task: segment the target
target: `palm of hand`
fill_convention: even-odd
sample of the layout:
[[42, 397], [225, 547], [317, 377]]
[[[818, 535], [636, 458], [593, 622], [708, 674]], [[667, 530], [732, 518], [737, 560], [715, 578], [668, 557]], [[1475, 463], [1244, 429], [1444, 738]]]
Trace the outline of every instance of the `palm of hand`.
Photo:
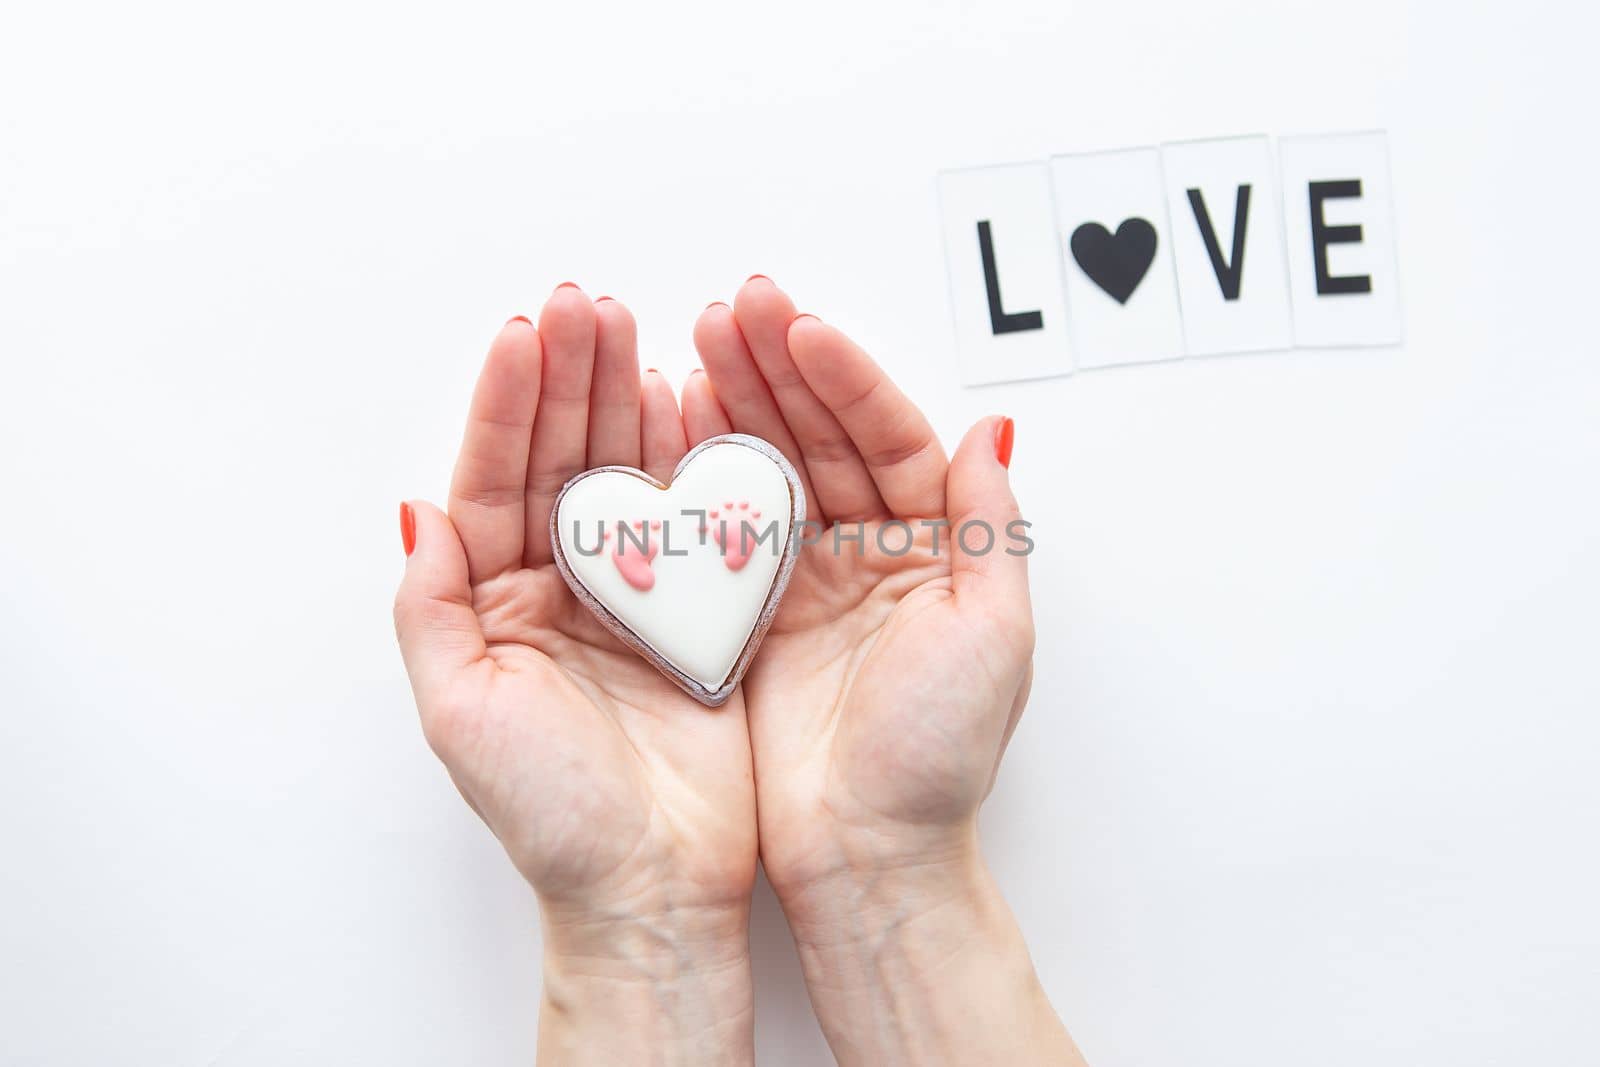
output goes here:
[[988, 789], [1027, 695], [1033, 638], [1024, 562], [995, 552], [976, 558], [953, 551], [952, 534], [967, 519], [984, 520], [1000, 538], [1018, 513], [1005, 480], [999, 422], [980, 423], [949, 463], [925, 419], [866, 356], [837, 331], [809, 317], [797, 317], [786, 296], [763, 277], [742, 288], [734, 310], [716, 304], [703, 314], [695, 338], [711, 380], [692, 379], [683, 399], [691, 441], [731, 428], [764, 437], [780, 447], [801, 472], [814, 513], [845, 526], [803, 549], [783, 605], [744, 683], [756, 771], [762, 857], [774, 886], [809, 883], [852, 861], [854, 852], [902, 849], [907, 858], [971, 818]]
[[[989, 786], [1026, 691], [1027, 636], [1001, 647], [956, 605], [948, 552], [934, 554], [924, 538], [911, 553], [894, 559], [878, 554], [836, 557], [820, 545], [796, 579], [777, 623], [744, 686], [758, 771], [762, 850], [773, 878], [784, 882], [809, 883], [854, 859], [856, 850], [903, 846], [908, 856], [977, 809]], [[1002, 697], [1014, 714], [996, 715], [994, 706]]]
[[599, 886], [626, 897], [667, 885], [662, 874], [673, 871], [675, 889], [704, 895], [694, 903], [729, 904], [749, 894], [755, 844], [752, 823], [749, 742], [739, 706], [712, 716], [601, 627], [571, 593], [553, 566], [516, 571], [474, 592], [492, 663], [470, 730], [473, 751], [459, 763], [474, 782], [473, 793], [525, 876], [550, 898], [592, 898]]
[[591, 466], [616, 462], [668, 473], [686, 450], [681, 419], [665, 380], [653, 373], [640, 382], [630, 317], [614, 300], [592, 304], [574, 288], [562, 288], [547, 303], [538, 331], [519, 319], [508, 323], [493, 346], [477, 390], [451, 493], [450, 517], [417, 505], [417, 547], [397, 604], [397, 618], [426, 733], [462, 792], [504, 844], [516, 865], [549, 903], [602, 912], [609, 908], [725, 906], [748, 899], [756, 852], [750, 747], [739, 698], [717, 715], [703, 709], [608, 633], [571, 594], [551, 560], [547, 523], [556, 490], [572, 475]]

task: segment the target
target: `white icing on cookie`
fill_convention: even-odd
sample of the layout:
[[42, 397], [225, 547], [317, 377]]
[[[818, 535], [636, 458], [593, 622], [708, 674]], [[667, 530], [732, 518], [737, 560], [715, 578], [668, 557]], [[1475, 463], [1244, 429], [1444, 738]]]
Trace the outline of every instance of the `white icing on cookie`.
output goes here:
[[689, 457], [668, 489], [658, 489], [635, 472], [607, 468], [579, 476], [562, 491], [555, 513], [556, 535], [566, 566], [577, 583], [664, 660], [710, 692], [727, 682], [760, 619], [792, 537], [790, 481], [782, 467], [760, 449], [771, 447], [736, 435], [715, 440]]

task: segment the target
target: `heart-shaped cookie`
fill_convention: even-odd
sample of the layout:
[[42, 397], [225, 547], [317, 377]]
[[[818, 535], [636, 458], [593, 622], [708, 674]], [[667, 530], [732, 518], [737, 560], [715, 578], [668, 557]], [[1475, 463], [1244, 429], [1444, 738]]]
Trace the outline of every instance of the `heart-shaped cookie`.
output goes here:
[[706, 440], [686, 454], [665, 486], [641, 470], [613, 465], [578, 474], [561, 489], [550, 522], [556, 564], [573, 592], [605, 626], [695, 698], [710, 706], [720, 706], [732, 694], [772, 621], [793, 569], [806, 503], [798, 475], [781, 453], [764, 439], [731, 433]]

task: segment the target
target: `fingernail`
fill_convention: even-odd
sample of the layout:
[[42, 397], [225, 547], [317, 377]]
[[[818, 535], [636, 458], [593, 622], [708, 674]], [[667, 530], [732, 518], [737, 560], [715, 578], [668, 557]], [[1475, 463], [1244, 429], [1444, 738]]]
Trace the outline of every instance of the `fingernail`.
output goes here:
[[808, 318], [816, 320], [820, 322], [820, 318], [816, 315], [811, 313], [801, 313], [796, 316], [794, 321], [798, 321], [799, 319]]
[[603, 295], [596, 298], [595, 303], [606, 301], [611, 301], [614, 299], [608, 295]]
[[1014, 441], [1014, 420], [1009, 417], [1003, 417], [997, 427], [995, 437], [995, 450], [997, 459], [1003, 467], [1009, 468], [1012, 456]]
[[772, 281], [767, 275], [756, 273], [758, 274], [753, 274], [746, 279], [746, 283], [759, 279], [763, 280]]
[[565, 281], [556, 287], [557, 289], [570, 287], [576, 289], [580, 287], [576, 283], [569, 281]]
[[400, 526], [403, 549], [408, 558], [415, 550], [416, 540], [415, 513], [410, 503], [401, 502], [400, 507]]
[[710, 310], [711, 308], [720, 306], [725, 307], [729, 307], [725, 302], [718, 300], [719, 301], [714, 301], [708, 304], [704, 310]]
[[646, 368], [646, 373], [660, 373], [657, 369], [653, 367], [648, 367], [650, 368]]
[[525, 324], [532, 325], [531, 321], [528, 317], [521, 315], [517, 315], [506, 321], [508, 326], [511, 322], [517, 322], [519, 321]]
[[690, 376], [691, 377], [698, 374], [705, 374], [703, 368], [696, 367], [692, 370]]

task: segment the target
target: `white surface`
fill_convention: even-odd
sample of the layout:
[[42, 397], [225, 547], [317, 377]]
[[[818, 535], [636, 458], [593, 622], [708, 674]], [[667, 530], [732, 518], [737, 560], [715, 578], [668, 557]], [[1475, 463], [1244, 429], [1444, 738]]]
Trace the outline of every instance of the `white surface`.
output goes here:
[[[1182, 357], [1183, 338], [1172, 256], [1171, 229], [1168, 224], [1159, 149], [1151, 145], [1101, 152], [1060, 156], [1051, 160], [1057, 220], [1066, 275], [1071, 332], [1079, 366], [1087, 369]], [[1075, 231], [1083, 224], [1098, 223], [1114, 235], [1126, 219], [1142, 218], [1154, 228], [1157, 240], [1153, 261], [1124, 304], [1117, 301], [1087, 275], [1075, 259], [1069, 243]]]
[[[1034, 527], [1041, 650], [1036, 691], [984, 816], [986, 845], [1054, 999], [1096, 1067], [1434, 1067], [1593, 1063], [1598, 1057], [1600, 667], [1600, 428], [1593, 289], [1594, 17], [1571, 3], [1402, 5], [991, 4], [969, 11], [881, 5], [603, 9], [282, 6], [247, 16], [219, 6], [13, 6], [0, 39], [0, 582], [0, 1061], [32, 1065], [526, 1064], [531, 1057], [539, 960], [533, 899], [425, 749], [389, 628], [401, 497], [443, 494], [474, 374], [493, 331], [568, 277], [637, 308], [645, 362], [683, 379], [693, 316], [753, 271], [767, 272], [882, 358], [950, 441], [984, 412], [1018, 419], [1014, 480]], [[1408, 330], [1404, 346], [1195, 359], [983, 390], [958, 388], [934, 178], [939, 169], [1229, 133], [1365, 129], [1389, 130]], [[763, 1063], [826, 1063], [775, 907], [762, 888], [754, 922]]]
[[[1397, 252], [1388, 136], [1382, 131], [1353, 134], [1293, 137], [1280, 140], [1279, 148], [1296, 342], [1304, 346], [1378, 345], [1396, 343], [1404, 337], [1401, 284]], [[1359, 226], [1359, 234], [1329, 234], [1341, 238], [1327, 243], [1327, 269], [1330, 279], [1365, 276], [1370, 291], [1318, 293], [1309, 188], [1312, 182], [1352, 180], [1359, 182], [1359, 195], [1323, 199], [1320, 208], [1327, 228]], [[1459, 241], [1470, 242], [1470, 221], [1465, 219]]]
[[[1264, 136], [1195, 141], [1164, 145], [1161, 151], [1174, 265], [1180, 297], [1185, 350], [1191, 356], [1289, 349], [1294, 344], [1280, 193], [1271, 142]], [[1230, 278], [1237, 276], [1238, 287], [1231, 300], [1224, 292], [1195, 208], [1188, 195], [1192, 189], [1199, 193], [1215, 240]], [[1239, 187], [1248, 186], [1246, 211], [1239, 217]], [[1234, 256], [1237, 227], [1244, 229], [1241, 257]]]
[[[1059, 246], [1056, 241], [1049, 166], [1044, 160], [947, 172], [938, 175], [938, 199], [950, 277], [949, 292], [958, 344], [959, 380], [969, 385], [1003, 382], [1070, 374], [1073, 368]], [[976, 222], [988, 220], [1004, 311], [1011, 314], [1039, 312], [1040, 328], [995, 334], [993, 328]]]
[[[791, 496], [783, 470], [765, 454], [739, 443], [722, 443], [698, 453], [664, 492], [628, 472], [598, 472], [567, 488], [558, 508], [558, 533], [568, 565], [584, 588], [665, 659], [712, 691], [722, 686], [743, 650], [767, 600], [790, 536]], [[614, 553], [644, 555], [652, 547], [657, 551], [650, 568], [656, 577], [650, 589], [641, 591], [624, 579]], [[753, 540], [747, 561], [737, 570], [730, 569], [722, 544], [738, 546], [743, 528]], [[658, 529], [638, 531], [636, 541], [618, 527], [636, 520], [659, 524]], [[599, 552], [601, 528], [611, 533], [613, 539]]]

